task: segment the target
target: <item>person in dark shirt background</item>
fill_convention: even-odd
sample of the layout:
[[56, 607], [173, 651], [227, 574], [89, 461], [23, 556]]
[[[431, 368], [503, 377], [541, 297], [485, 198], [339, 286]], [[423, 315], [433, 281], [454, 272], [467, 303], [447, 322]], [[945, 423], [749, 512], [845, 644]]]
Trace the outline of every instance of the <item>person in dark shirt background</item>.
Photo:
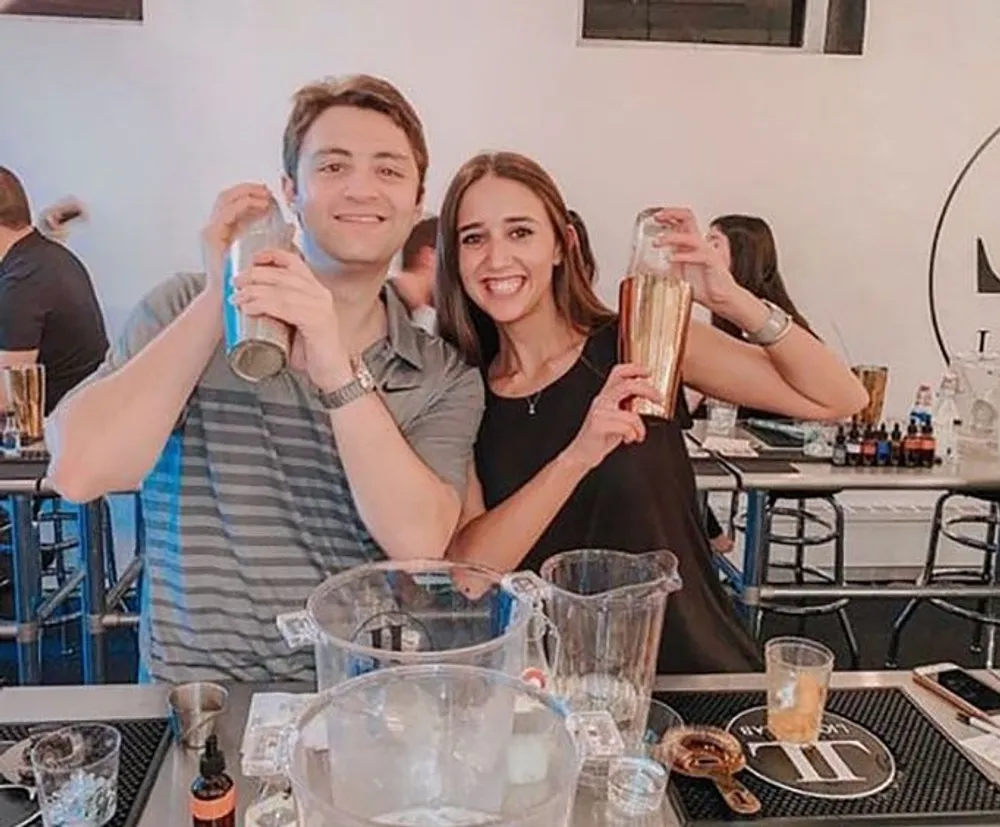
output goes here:
[[434, 307], [434, 290], [438, 220], [437, 216], [428, 216], [417, 222], [412, 229], [401, 251], [401, 268], [394, 278], [397, 292], [409, 309], [413, 323], [432, 335], [436, 334], [436, 311]]
[[[770, 225], [762, 218], [750, 215], [730, 214], [713, 219], [706, 237], [709, 243], [717, 249], [739, 285], [757, 297], [782, 309], [802, 329], [816, 337], [814, 330], [791, 299], [779, 269], [776, 241]], [[712, 547], [718, 553], [728, 553], [734, 549], [734, 540], [723, 528], [710, 506], [706, 513], [706, 526]], [[773, 419], [782, 417], [766, 410], [744, 407], [739, 407], [738, 419]], [[742, 339], [742, 331], [724, 319], [713, 315], [711, 322], [713, 326], [733, 337]], [[688, 399], [694, 418], [706, 418], [706, 408], [701, 396], [691, 395]]]
[[83, 263], [65, 246], [46, 237], [32, 225], [30, 205], [23, 186], [17, 176], [7, 168], [0, 167], [0, 369], [11, 365], [41, 362], [46, 372], [45, 413], [49, 413], [64, 395], [90, 375], [101, 363], [108, 348], [105, 324], [91, 278]]

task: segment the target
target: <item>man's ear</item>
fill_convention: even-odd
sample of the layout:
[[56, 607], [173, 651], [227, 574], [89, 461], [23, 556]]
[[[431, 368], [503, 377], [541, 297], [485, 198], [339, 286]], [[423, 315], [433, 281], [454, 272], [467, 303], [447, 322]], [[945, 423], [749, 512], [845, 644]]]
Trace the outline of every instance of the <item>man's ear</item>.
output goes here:
[[296, 183], [289, 175], [282, 175], [282, 192], [286, 205], [298, 220], [299, 219], [298, 198]]

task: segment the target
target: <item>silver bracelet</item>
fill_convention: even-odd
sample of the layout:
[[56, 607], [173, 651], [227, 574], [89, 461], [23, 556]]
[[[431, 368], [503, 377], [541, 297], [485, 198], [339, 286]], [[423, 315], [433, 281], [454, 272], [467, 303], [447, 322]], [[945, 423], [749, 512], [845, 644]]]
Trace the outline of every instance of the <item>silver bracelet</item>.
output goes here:
[[766, 300], [762, 300], [769, 309], [769, 316], [759, 330], [745, 333], [745, 337], [748, 342], [755, 345], [766, 347], [775, 345], [787, 336], [791, 330], [794, 323], [789, 314], [779, 307]]

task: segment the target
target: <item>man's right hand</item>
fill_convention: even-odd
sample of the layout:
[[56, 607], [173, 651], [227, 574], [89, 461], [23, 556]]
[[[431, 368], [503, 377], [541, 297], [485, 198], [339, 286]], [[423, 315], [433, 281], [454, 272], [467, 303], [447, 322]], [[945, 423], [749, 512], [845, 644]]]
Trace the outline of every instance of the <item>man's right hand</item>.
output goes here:
[[224, 190], [217, 198], [208, 223], [202, 232], [203, 259], [210, 285], [221, 291], [224, 261], [228, 251], [241, 224], [247, 220], [265, 214], [275, 200], [273, 195], [266, 185], [257, 183], [246, 183]]
[[594, 398], [580, 431], [564, 452], [564, 457], [589, 470], [600, 464], [604, 458], [622, 443], [629, 444], [641, 442], [646, 438], [646, 428], [640, 416], [622, 408], [624, 401], [637, 396], [662, 404], [661, 395], [648, 380], [649, 374], [645, 369], [634, 364], [619, 364], [614, 367], [600, 393]]

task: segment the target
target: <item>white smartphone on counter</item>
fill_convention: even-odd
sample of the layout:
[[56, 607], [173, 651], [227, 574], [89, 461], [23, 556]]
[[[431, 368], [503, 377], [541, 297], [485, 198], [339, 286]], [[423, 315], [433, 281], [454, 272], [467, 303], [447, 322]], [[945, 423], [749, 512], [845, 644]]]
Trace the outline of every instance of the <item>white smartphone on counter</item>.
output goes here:
[[985, 719], [993, 719], [1000, 715], [1000, 685], [982, 679], [954, 663], [940, 663], [916, 668], [912, 672], [914, 681], [919, 685], [933, 692], [966, 714]]

